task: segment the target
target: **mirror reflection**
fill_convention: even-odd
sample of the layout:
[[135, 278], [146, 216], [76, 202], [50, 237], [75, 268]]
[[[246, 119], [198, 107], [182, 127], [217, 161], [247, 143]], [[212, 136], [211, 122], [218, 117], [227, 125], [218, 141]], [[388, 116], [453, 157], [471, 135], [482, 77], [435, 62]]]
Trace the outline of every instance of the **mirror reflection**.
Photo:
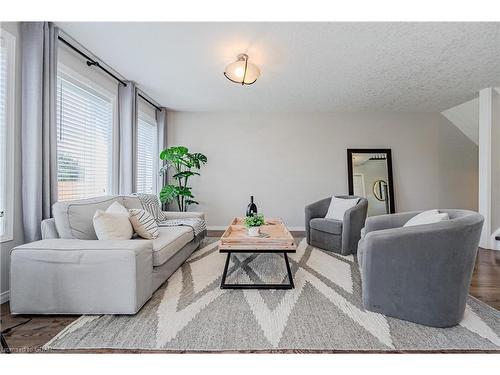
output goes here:
[[393, 213], [392, 171], [391, 170], [390, 151], [380, 152], [370, 152], [370, 150], [349, 150], [350, 161], [348, 158], [350, 175], [349, 178], [349, 193], [367, 198], [368, 202], [368, 216], [374, 216], [384, 214]]

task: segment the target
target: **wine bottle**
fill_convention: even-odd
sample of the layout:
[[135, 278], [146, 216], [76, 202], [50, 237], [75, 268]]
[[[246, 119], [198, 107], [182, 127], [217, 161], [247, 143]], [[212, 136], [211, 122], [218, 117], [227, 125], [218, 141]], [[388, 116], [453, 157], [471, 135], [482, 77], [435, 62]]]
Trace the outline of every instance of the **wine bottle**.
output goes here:
[[257, 214], [257, 207], [254, 203], [254, 198], [252, 195], [250, 198], [250, 203], [247, 207], [246, 216], [252, 216]]

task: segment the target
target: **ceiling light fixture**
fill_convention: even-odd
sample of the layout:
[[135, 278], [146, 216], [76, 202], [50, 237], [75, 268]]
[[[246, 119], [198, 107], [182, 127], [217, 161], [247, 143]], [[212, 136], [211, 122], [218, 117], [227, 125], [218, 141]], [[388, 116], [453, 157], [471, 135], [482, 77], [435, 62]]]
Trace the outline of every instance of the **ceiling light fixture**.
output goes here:
[[260, 74], [260, 69], [254, 64], [249, 62], [249, 57], [245, 54], [239, 54], [236, 61], [232, 63], [227, 66], [224, 72], [225, 77], [232, 82], [243, 85], [250, 85], [256, 82]]

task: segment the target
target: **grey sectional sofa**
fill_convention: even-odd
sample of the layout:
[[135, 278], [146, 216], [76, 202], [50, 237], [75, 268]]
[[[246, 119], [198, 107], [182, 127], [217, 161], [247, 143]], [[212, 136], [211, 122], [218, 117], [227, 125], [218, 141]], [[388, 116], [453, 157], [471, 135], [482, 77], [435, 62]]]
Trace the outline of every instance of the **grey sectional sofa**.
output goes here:
[[407, 227], [402, 227], [408, 220], [420, 212], [410, 212], [370, 217], [366, 220], [366, 224], [358, 248], [358, 262], [361, 270], [363, 304], [366, 309], [408, 321], [435, 327], [449, 327], [457, 324], [462, 320], [478, 247], [483, 221], [483, 216], [473, 211], [459, 210], [439, 210], [449, 214], [450, 220], [437, 223]]
[[[97, 209], [105, 209], [116, 201], [129, 208], [143, 208], [138, 198], [133, 196], [108, 196], [103, 197], [55, 203], [53, 207], [53, 219], [42, 221], [42, 240], [16, 247], [11, 252], [10, 295], [10, 306], [12, 314], [135, 314], [150, 298], [155, 290], [167, 280], [199, 246], [206, 233], [194, 237], [192, 229], [186, 226], [170, 227], [160, 227], [159, 237], [154, 240], [133, 239], [129, 240], [98, 240], [93, 227], [93, 215]], [[204, 213], [194, 212], [167, 212], [167, 218], [195, 217], [204, 218]]]

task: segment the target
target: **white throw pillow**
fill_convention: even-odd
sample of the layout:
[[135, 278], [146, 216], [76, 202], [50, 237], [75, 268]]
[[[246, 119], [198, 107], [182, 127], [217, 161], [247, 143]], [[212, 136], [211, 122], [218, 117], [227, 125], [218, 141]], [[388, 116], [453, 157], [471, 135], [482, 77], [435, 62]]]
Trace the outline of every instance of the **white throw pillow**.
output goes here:
[[430, 224], [449, 220], [449, 216], [448, 213], [441, 213], [437, 209], [425, 211], [415, 216], [406, 222], [402, 227], [408, 227], [412, 226]]
[[344, 215], [346, 211], [353, 207], [359, 202], [359, 198], [347, 199], [332, 197], [332, 199], [327, 213], [325, 218], [329, 219], [333, 219], [343, 221]]
[[116, 201], [105, 211], [98, 209], [95, 213], [93, 219], [93, 223], [96, 234], [99, 240], [128, 240], [132, 238], [133, 233], [133, 229], [129, 219], [129, 214], [126, 208]]
[[136, 233], [141, 237], [149, 240], [157, 238], [159, 234], [159, 228], [157, 223], [154, 217], [150, 213], [145, 210], [139, 209], [129, 209], [130, 217], [130, 221]]
[[439, 214], [440, 213], [438, 209], [430, 209], [432, 210], [427, 210], [420, 213], [415, 216], [411, 219], [409, 220], [415, 219], [419, 220], [424, 217], [434, 216]]

